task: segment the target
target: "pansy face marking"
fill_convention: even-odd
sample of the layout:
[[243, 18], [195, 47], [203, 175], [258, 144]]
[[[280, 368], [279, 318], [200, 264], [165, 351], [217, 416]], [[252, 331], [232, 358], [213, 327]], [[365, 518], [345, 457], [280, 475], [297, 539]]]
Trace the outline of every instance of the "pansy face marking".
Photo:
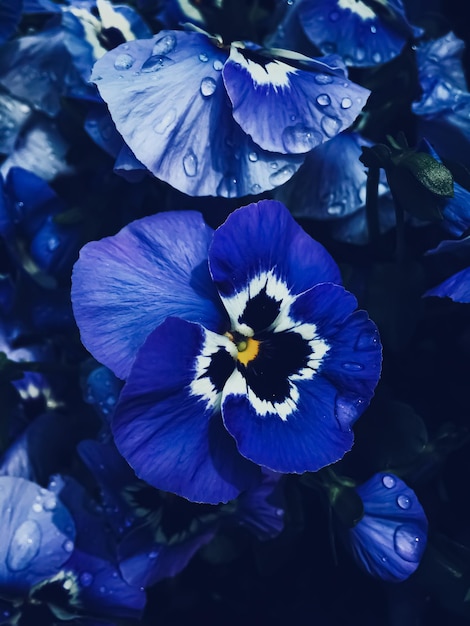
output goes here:
[[312, 379], [321, 366], [323, 360], [329, 349], [328, 343], [318, 336], [315, 324], [295, 321], [289, 314], [291, 305], [296, 299], [290, 292], [285, 282], [276, 276], [275, 269], [260, 273], [249, 281], [244, 289], [232, 297], [222, 299], [231, 319], [231, 330], [226, 332], [224, 337], [206, 331], [204, 346], [196, 360], [195, 378], [191, 384], [191, 393], [205, 401], [207, 408], [220, 408], [223, 392], [247, 397], [253, 409], [261, 417], [272, 415], [284, 421], [296, 410], [299, 393], [295, 382]]
[[348, 9], [357, 15], [364, 20], [377, 18], [375, 14], [370, 7], [360, 0], [338, 0], [338, 7], [341, 9]]

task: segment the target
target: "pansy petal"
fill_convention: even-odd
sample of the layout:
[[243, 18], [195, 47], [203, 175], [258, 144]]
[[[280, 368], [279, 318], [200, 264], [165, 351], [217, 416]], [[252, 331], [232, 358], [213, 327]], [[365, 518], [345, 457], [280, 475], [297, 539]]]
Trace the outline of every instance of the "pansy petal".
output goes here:
[[470, 267], [462, 270], [453, 275], [434, 288], [427, 290], [424, 295], [426, 297], [432, 296], [443, 297], [447, 297], [456, 302], [465, 303], [470, 303]]
[[[335, 262], [323, 246], [308, 236], [292, 217], [286, 207], [277, 201], [265, 200], [251, 204], [234, 211], [222, 226], [215, 232], [209, 255], [210, 271], [234, 324], [241, 323], [243, 314], [247, 315], [246, 304], [256, 296], [264, 297], [264, 310], [270, 305], [274, 310], [290, 294], [298, 294], [321, 282], [341, 283], [340, 272]], [[251, 327], [256, 325], [250, 319], [243, 319], [244, 323]], [[277, 314], [273, 309], [273, 317], [269, 323], [273, 322]], [[258, 314], [261, 307], [252, 312]]]
[[331, 67], [319, 59], [315, 59], [317, 67], [308, 71], [302, 70], [276, 59], [268, 60], [257, 51], [246, 48], [238, 48], [232, 45], [230, 55], [223, 68], [223, 79], [233, 107], [233, 117], [261, 148], [269, 151], [289, 154], [305, 153], [349, 127], [365, 104], [369, 94], [368, 90], [350, 81], [344, 76], [341, 66]]
[[137, 351], [151, 331], [170, 315], [202, 323], [209, 329], [217, 330], [224, 318], [207, 267], [207, 252], [213, 231], [204, 223], [201, 214], [187, 211], [156, 214], [136, 221], [123, 228], [117, 235], [87, 244], [82, 250], [73, 271], [72, 298], [76, 320], [80, 329], [83, 343], [95, 358], [111, 369], [118, 377], [125, 378], [128, 374]]
[[213, 333], [200, 326], [175, 318], [169, 318], [148, 337], [138, 354], [117, 406], [113, 422], [113, 431], [117, 447], [139, 477], [159, 489], [177, 494], [193, 501], [214, 504], [232, 499], [243, 490], [257, 481], [259, 469], [242, 458], [236, 450], [235, 443], [223, 427], [218, 408], [221, 390], [234, 365], [232, 353], [234, 346], [227, 338]]
[[19, 477], [1, 476], [0, 481], [0, 520], [2, 531], [2, 540], [0, 544], [0, 589], [5, 592], [21, 593], [28, 590], [30, 586], [48, 576], [54, 575], [57, 571], [70, 556], [70, 552], [73, 547], [75, 536], [75, 525], [67, 508], [56, 499], [53, 493], [32, 482]]
[[164, 31], [151, 39], [130, 42], [111, 51], [96, 63], [92, 77], [108, 107], [117, 129], [137, 158], [158, 178], [189, 195], [236, 197], [261, 192], [284, 183], [292, 176], [303, 161], [303, 157], [265, 153], [244, 133], [232, 118], [229, 100], [222, 81], [221, 70], [228, 54], [214, 45], [205, 35], [192, 32]]
[[299, 9], [299, 17], [307, 37], [325, 54], [332, 53], [339, 53], [348, 65], [357, 66], [372, 66], [389, 61], [400, 53], [407, 40], [414, 34], [419, 34], [420, 30], [412, 27], [407, 20], [401, 0], [389, 0], [377, 4], [383, 10], [383, 16], [380, 11], [375, 12], [368, 2], [360, 0], [312, 0], [302, 3]]

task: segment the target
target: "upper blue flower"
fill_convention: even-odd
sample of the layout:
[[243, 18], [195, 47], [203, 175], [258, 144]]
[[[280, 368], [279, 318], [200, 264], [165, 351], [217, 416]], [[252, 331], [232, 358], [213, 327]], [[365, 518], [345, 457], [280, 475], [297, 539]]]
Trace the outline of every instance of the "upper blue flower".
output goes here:
[[115, 410], [112, 426], [118, 448], [139, 476], [157, 488], [197, 501], [212, 503], [230, 500], [259, 479], [259, 465], [284, 473], [314, 471], [341, 458], [353, 443], [352, 425], [370, 401], [380, 373], [381, 349], [377, 330], [364, 311], [356, 311], [356, 298], [342, 288], [339, 270], [329, 253], [298, 226], [283, 204], [268, 200], [237, 209], [215, 233], [205, 225], [200, 214], [192, 212], [162, 213], [133, 222], [115, 236], [85, 245], [74, 269], [72, 295], [75, 314], [86, 348], [119, 376], [127, 379]]
[[362, 501], [364, 509], [363, 518], [353, 527], [343, 532], [343, 536], [356, 561], [360, 567], [373, 576], [389, 582], [399, 582], [406, 579], [417, 569], [426, 546], [428, 522], [423, 509], [414, 492], [401, 479], [391, 474], [379, 473], [355, 489]]
[[388, 62], [399, 54], [408, 40], [420, 35], [423, 31], [408, 22], [402, 0], [382, 0], [378, 3], [359, 0], [303, 0], [298, 2], [288, 2], [283, 19], [275, 34], [270, 37], [270, 45], [288, 46], [298, 50], [296, 43], [300, 42], [299, 33], [299, 26], [308, 39], [324, 54], [338, 53], [348, 66], [368, 67]]
[[267, 51], [242, 43], [226, 46], [202, 33], [171, 31], [163, 31], [153, 38], [128, 42], [107, 53], [95, 64], [92, 77], [108, 107], [117, 129], [136, 157], [159, 179], [190, 195], [234, 197], [258, 193], [282, 185], [293, 175], [309, 151], [351, 125], [364, 105], [369, 94], [368, 90], [348, 80], [344, 65], [338, 57], [319, 59], [274, 57]]

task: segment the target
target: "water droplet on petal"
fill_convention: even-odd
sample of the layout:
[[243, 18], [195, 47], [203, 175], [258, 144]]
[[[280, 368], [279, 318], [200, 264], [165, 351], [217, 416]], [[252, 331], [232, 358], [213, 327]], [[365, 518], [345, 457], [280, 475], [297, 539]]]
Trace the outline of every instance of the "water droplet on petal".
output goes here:
[[237, 187], [238, 183], [237, 178], [233, 176], [227, 175], [222, 178], [217, 188], [217, 194], [222, 197], [231, 198], [237, 197]]
[[321, 95], [317, 96], [316, 100], [319, 105], [323, 107], [331, 104], [331, 98], [326, 94], [319, 94]]
[[39, 552], [42, 538], [41, 530], [37, 522], [31, 519], [25, 521], [18, 527], [13, 536], [9, 545], [6, 563], [9, 569], [13, 571], [18, 571], [26, 569]]
[[261, 191], [261, 186], [258, 184], [256, 183], [252, 185], [251, 188], [252, 193], [256, 195], [260, 193]]
[[173, 51], [176, 46], [176, 37], [171, 33], [164, 36], [156, 41], [153, 47], [152, 54], [155, 55], [166, 55]]
[[204, 77], [206, 78], [203, 78], [200, 84], [200, 88], [201, 94], [205, 97], [209, 97], [213, 95], [216, 89], [216, 82], [213, 78], [209, 77]]
[[341, 121], [339, 119], [324, 115], [321, 121], [321, 126], [324, 132], [327, 136], [331, 138], [335, 136], [340, 132], [342, 125]]
[[335, 405], [335, 415], [342, 432], [351, 432], [351, 428], [358, 417], [360, 413], [362, 413], [364, 405], [364, 400], [361, 398], [352, 399], [344, 397], [338, 396]]
[[66, 540], [63, 545], [63, 547], [66, 552], [70, 553], [72, 552], [74, 548], [74, 544], [73, 541], [69, 540]]
[[38, 513], [42, 512], [43, 508], [41, 504], [42, 503], [36, 502], [32, 505], [33, 512], [34, 511]]
[[153, 130], [158, 134], [164, 134], [172, 127], [173, 123], [176, 119], [176, 110], [173, 108], [168, 110], [162, 118], [154, 125]]
[[372, 331], [365, 331], [359, 335], [355, 345], [356, 349], [361, 350], [368, 350], [375, 349], [379, 343], [379, 335], [377, 329]]
[[146, 73], [159, 71], [165, 67], [174, 63], [175, 62], [167, 57], [160, 55], [153, 55], [144, 62], [142, 66], [141, 71]]
[[355, 362], [346, 362], [342, 364], [343, 369], [347, 370], [348, 371], [362, 371], [364, 368], [363, 364], [362, 364]]
[[270, 183], [275, 186], [279, 186], [285, 183], [295, 174], [296, 168], [292, 165], [286, 165], [270, 175], [269, 178]]
[[372, 58], [373, 62], [378, 64], [382, 62], [382, 57], [380, 53], [379, 52], [375, 52], [372, 56]]
[[356, 60], [360, 62], [364, 60], [366, 55], [366, 52], [364, 48], [360, 47], [358, 47], [357, 49], [356, 47], [355, 54]]
[[425, 541], [422, 533], [414, 524], [406, 524], [397, 528], [394, 535], [394, 545], [396, 553], [403, 559], [409, 562], [419, 562], [425, 547]]
[[203, 53], [201, 53], [198, 58], [199, 58], [200, 61], [205, 63], [208, 62], [209, 58], [207, 54]]
[[394, 487], [396, 483], [396, 480], [394, 476], [390, 475], [384, 475], [382, 478], [382, 482], [384, 486], [388, 489], [390, 489]]
[[347, 109], [351, 107], [352, 106], [352, 102], [351, 98], [347, 97], [344, 97], [341, 102], [341, 106], [343, 109]]
[[376, 26], [372, 24], [370, 27], [370, 32], [374, 34], [378, 31], [377, 30]]
[[322, 73], [320, 73], [314, 75], [314, 79], [317, 84], [321, 84], [321, 85], [333, 83], [333, 77], [330, 75]]
[[284, 510], [284, 509], [279, 508], [277, 509], [276, 509], [275, 513], [277, 517], [283, 517], [285, 513]]
[[221, 71], [223, 67], [223, 63], [219, 60], [215, 60], [213, 63], [213, 68], [217, 71]]
[[54, 252], [60, 245], [60, 239], [56, 237], [50, 237], [47, 242], [47, 248], [50, 252]]
[[249, 161], [254, 162], [256, 162], [258, 159], [258, 154], [255, 152], [250, 152], [248, 155], [248, 157]]
[[404, 494], [400, 494], [397, 498], [397, 503], [400, 508], [404, 510], [405, 510], [409, 509], [411, 505], [411, 501], [410, 497], [409, 497]]
[[295, 125], [286, 127], [282, 134], [283, 145], [287, 151], [292, 153], [307, 152], [319, 145], [322, 141], [322, 137], [319, 132], [302, 124], [299, 123]]
[[[55, 509], [57, 505], [57, 501], [56, 498], [51, 496], [44, 501], [43, 506], [44, 510], [49, 511], [51, 511]], [[49, 487], [52, 486], [50, 482]]]
[[114, 66], [116, 70], [120, 71], [130, 69], [136, 60], [130, 55], [126, 53], [122, 53], [117, 56], [114, 62]]
[[183, 158], [183, 165], [185, 173], [189, 177], [193, 177], [197, 175], [198, 164], [198, 160], [194, 152], [190, 148], [187, 152]]
[[103, 586], [99, 587], [99, 591], [102, 595], [103, 594], [106, 592], [106, 588], [103, 584]]

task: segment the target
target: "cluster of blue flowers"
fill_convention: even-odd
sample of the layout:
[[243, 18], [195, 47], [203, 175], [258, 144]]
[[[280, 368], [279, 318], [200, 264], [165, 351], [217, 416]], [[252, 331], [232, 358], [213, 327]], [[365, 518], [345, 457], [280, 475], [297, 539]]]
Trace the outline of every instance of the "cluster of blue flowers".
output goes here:
[[421, 624], [470, 619], [470, 518], [461, 501], [461, 489], [470, 479], [468, 410], [470, 269], [470, 99], [467, 49], [455, 7], [413, 0], [105, 0], [3, 0], [0, 11], [0, 626], [226, 623], [310, 621], [313, 597], [319, 624]]

